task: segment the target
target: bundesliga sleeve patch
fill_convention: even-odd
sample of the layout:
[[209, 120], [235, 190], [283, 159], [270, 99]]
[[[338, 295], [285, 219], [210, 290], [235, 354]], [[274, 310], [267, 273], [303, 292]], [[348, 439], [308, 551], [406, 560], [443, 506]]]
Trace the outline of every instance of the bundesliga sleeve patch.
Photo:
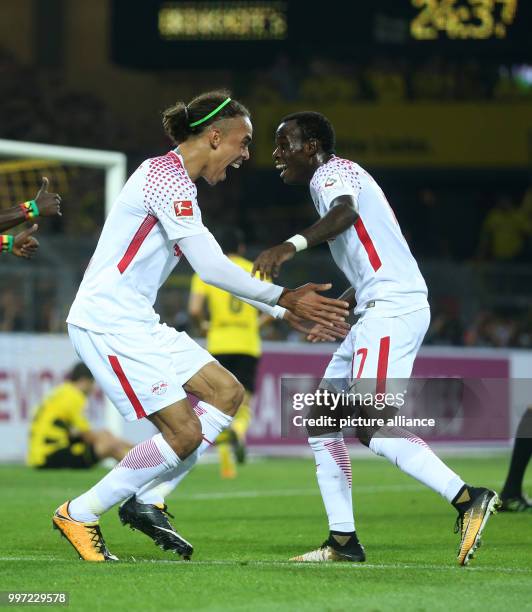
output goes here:
[[174, 209], [176, 217], [193, 217], [193, 206], [192, 201], [188, 200], [185, 201], [182, 200], [174, 202]]
[[329, 175], [328, 175], [324, 185], [325, 188], [336, 187], [343, 186], [343, 182], [341, 177], [339, 173], [334, 173]]

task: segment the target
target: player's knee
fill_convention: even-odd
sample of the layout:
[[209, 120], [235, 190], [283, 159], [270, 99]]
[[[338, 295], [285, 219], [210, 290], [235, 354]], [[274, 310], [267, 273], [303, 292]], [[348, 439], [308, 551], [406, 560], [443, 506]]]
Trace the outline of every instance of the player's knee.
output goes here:
[[96, 440], [98, 442], [99, 442], [104, 445], [109, 446], [113, 445], [115, 438], [113, 434], [107, 430], [101, 430], [97, 432], [95, 432]]
[[222, 385], [217, 394], [215, 406], [221, 410], [221, 411], [230, 416], [234, 416], [237, 412], [244, 398], [245, 390], [242, 384], [233, 378], [234, 379], [229, 379]]
[[164, 437], [166, 441], [171, 447], [179, 458], [183, 459], [192, 453], [201, 443], [203, 438], [202, 435], [201, 424], [199, 419], [195, 418], [184, 424], [180, 427], [178, 431], [165, 432]]

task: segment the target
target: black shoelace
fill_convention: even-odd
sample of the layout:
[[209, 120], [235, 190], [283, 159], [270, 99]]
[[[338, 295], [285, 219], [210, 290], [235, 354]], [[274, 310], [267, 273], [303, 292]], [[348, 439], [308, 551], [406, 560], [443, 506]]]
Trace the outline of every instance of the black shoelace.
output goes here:
[[99, 526], [97, 525], [95, 526], [87, 527], [91, 535], [91, 540], [93, 543], [95, 548], [99, 553], [103, 554], [106, 549], [105, 543]]

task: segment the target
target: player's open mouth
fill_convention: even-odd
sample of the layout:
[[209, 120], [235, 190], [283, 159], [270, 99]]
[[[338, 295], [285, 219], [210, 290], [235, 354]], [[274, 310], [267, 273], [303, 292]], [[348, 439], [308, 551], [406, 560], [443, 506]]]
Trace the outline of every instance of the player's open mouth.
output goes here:
[[230, 164], [231, 167], [238, 169], [240, 168], [243, 162], [242, 161], [241, 159]]
[[287, 169], [287, 165], [286, 164], [276, 163], [275, 168], [281, 172], [280, 176], [283, 177]]

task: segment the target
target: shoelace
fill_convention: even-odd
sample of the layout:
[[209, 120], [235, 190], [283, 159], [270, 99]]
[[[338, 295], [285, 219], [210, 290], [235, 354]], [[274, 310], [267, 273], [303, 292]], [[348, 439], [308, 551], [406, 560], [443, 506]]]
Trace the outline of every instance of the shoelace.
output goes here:
[[175, 518], [173, 514], [171, 514], [168, 510], [168, 508], [166, 504], [164, 504], [164, 506], [161, 511], [166, 515], [173, 519]]
[[106, 551], [106, 546], [99, 526], [86, 527], [91, 535], [91, 539], [97, 552], [102, 554]]

